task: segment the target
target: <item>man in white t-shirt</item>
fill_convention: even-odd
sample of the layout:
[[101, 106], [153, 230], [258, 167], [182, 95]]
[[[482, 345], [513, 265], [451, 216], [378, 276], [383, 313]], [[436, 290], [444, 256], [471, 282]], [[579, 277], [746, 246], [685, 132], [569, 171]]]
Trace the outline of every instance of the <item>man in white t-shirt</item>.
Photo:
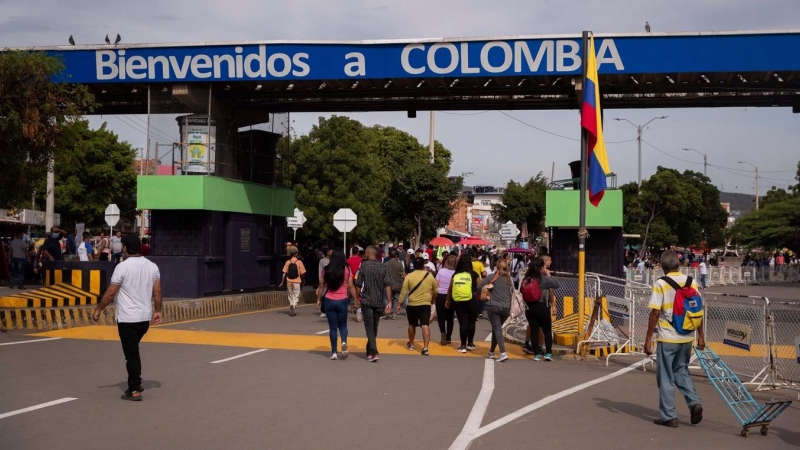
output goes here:
[[705, 260], [701, 260], [699, 267], [700, 279], [702, 288], [705, 289], [706, 287], [706, 280], [708, 271], [708, 267], [706, 262]]
[[123, 246], [121, 237], [122, 233], [118, 231], [110, 238], [110, 242], [112, 255], [112, 262], [118, 265], [123, 255], [122, 245]]
[[[159, 267], [140, 255], [141, 243], [137, 235], [127, 235], [121, 239], [125, 260], [115, 267], [109, 287], [93, 313], [93, 319], [97, 322], [103, 309], [116, 298], [116, 318], [118, 330], [126, 360], [126, 366], [128, 374], [128, 388], [121, 398], [125, 400], [142, 401], [141, 361], [139, 353], [139, 343], [148, 330], [152, 319], [152, 325], [158, 325], [161, 321], [161, 311], [162, 299]], [[151, 297], [155, 302], [155, 312], [151, 301]]]

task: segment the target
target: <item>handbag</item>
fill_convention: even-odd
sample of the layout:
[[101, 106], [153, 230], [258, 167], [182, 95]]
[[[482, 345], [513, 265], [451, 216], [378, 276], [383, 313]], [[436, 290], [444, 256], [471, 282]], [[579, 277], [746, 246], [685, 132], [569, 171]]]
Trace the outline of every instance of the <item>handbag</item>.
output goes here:
[[512, 290], [511, 307], [511, 318], [515, 319], [525, 314], [525, 311], [527, 307], [524, 301], [521, 291], [514, 289]]
[[480, 295], [480, 300], [483, 301], [489, 301], [491, 297], [491, 290], [493, 287], [493, 283], [497, 280], [499, 276], [499, 272], [494, 274], [494, 276], [489, 284], [485, 285], [481, 290]]
[[410, 295], [412, 295], [420, 286], [430, 274], [429, 272], [426, 272], [424, 276], [412, 289], [412, 290], [408, 292], [403, 301], [403, 307], [407, 308]]

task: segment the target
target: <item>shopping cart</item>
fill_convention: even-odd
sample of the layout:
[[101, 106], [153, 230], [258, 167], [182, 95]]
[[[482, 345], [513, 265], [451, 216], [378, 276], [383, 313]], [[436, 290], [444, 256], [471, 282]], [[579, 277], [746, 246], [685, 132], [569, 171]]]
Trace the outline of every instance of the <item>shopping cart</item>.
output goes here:
[[769, 424], [791, 405], [792, 400], [772, 400], [760, 405], [756, 402], [738, 378], [724, 362], [709, 348], [702, 350], [695, 347], [695, 351], [702, 368], [716, 389], [742, 425], [741, 435], [746, 438], [749, 433], [749, 428], [761, 426], [760, 434], [767, 436]]

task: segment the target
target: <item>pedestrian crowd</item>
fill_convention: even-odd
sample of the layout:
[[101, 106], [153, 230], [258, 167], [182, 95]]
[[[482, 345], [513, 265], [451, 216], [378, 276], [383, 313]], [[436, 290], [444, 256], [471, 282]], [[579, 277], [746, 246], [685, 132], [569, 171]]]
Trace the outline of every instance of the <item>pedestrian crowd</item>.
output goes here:
[[[403, 243], [385, 247], [377, 243], [363, 247], [357, 244], [351, 246], [348, 255], [324, 242], [318, 250], [301, 255], [296, 243], [287, 244], [288, 259], [283, 267], [280, 287], [286, 286], [291, 317], [295, 316], [302, 284], [316, 284], [316, 306], [321, 316], [328, 319], [332, 360], [347, 358], [348, 314], [355, 314], [357, 322], [364, 324], [367, 340], [366, 356], [368, 361], [377, 362], [380, 358], [377, 340], [380, 320], [397, 320], [404, 312], [408, 323], [408, 340], [405, 347], [410, 351], [417, 351], [417, 328], [421, 333], [420, 355], [428, 356], [431, 339], [431, 325], [439, 327], [439, 345], [451, 346], [456, 323], [458, 327], [456, 350], [460, 353], [472, 352], [477, 348], [474, 342], [477, 319], [488, 319], [492, 326], [492, 343], [487, 357], [502, 363], [508, 359], [501, 327], [510, 316], [515, 295], [519, 298], [529, 323], [528, 337], [524, 346], [525, 353], [534, 355], [534, 360], [552, 361], [552, 317], [555, 306], [552, 290], [559, 287], [558, 281], [550, 276], [548, 256], [536, 257], [532, 253], [515, 255], [477, 246], [464, 248], [424, 246], [417, 249], [405, 248]], [[307, 272], [310, 265], [316, 265], [316, 273]]]
[[[40, 285], [42, 281], [42, 269], [45, 262], [52, 261], [109, 261], [118, 264], [124, 259], [122, 239], [122, 232], [118, 231], [109, 238], [103, 230], [99, 236], [93, 236], [88, 232], [84, 232], [78, 237], [78, 230], [74, 229], [70, 232], [53, 225], [49, 234], [40, 238], [35, 236], [27, 238], [21, 231], [16, 232], [13, 239], [7, 244], [5, 252], [7, 256], [10, 270], [9, 287], [23, 289], [26, 279]], [[140, 241], [142, 256], [149, 256], [150, 250], [149, 239], [145, 238]]]

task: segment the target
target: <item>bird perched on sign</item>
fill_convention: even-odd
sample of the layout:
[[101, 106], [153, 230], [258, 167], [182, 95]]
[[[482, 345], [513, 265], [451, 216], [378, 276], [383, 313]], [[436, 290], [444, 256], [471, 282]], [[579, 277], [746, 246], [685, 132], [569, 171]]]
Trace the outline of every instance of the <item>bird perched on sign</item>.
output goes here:
[[645, 24], [645, 31], [649, 33], [650, 31], [651, 33], [651, 28], [648, 21], [646, 21]]
[[106, 44], [111, 44], [111, 42], [109, 38], [108, 33], [105, 37], [105, 40]]
[[121, 38], [120, 34], [117, 34], [114, 44], [116, 45], [120, 43], [121, 39]]
[[72, 35], [71, 34], [68, 40], [68, 41], [71, 45], [75, 45], [75, 43], [74, 39]]

